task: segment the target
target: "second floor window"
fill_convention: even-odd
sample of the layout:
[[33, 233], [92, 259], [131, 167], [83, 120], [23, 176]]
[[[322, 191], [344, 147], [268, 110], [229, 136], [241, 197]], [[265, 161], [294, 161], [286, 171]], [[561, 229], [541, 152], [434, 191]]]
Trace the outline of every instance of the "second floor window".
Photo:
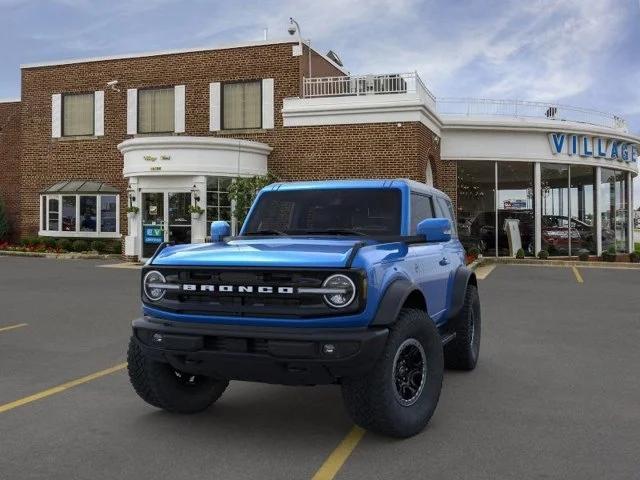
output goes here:
[[69, 94], [63, 95], [63, 109], [62, 136], [88, 136], [94, 134], [94, 93]]
[[223, 84], [223, 103], [222, 108], [223, 112], [222, 125], [222, 129], [255, 129], [262, 128], [262, 90], [260, 81], [229, 83]]
[[162, 133], [173, 132], [175, 128], [174, 122], [175, 118], [175, 98], [174, 88], [151, 89], [138, 90], [138, 133]]

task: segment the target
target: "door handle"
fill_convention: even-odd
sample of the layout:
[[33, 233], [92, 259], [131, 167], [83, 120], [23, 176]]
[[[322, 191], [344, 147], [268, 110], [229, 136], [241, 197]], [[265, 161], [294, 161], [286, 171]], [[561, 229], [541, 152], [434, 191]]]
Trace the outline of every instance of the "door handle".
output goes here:
[[450, 263], [448, 259], [445, 257], [443, 257], [439, 262], [439, 263], [441, 266], [445, 266], [449, 264]]

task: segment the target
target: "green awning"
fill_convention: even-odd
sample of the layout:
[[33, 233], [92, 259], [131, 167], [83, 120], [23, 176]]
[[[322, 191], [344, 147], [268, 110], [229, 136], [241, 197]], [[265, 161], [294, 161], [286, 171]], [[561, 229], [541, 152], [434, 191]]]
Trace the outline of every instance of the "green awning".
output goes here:
[[119, 189], [103, 182], [88, 180], [71, 180], [57, 183], [47, 188], [40, 193], [45, 194], [53, 193], [62, 194], [67, 193], [72, 194], [94, 193], [92, 194], [115, 194], [120, 193]]

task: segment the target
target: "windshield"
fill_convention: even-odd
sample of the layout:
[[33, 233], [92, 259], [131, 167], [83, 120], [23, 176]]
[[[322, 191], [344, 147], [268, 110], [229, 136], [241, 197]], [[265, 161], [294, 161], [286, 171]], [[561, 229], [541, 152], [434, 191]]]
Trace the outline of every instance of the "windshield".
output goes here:
[[401, 207], [401, 193], [399, 189], [326, 189], [279, 191], [263, 193], [246, 224], [245, 235], [303, 235], [307, 234], [332, 235], [400, 235]]

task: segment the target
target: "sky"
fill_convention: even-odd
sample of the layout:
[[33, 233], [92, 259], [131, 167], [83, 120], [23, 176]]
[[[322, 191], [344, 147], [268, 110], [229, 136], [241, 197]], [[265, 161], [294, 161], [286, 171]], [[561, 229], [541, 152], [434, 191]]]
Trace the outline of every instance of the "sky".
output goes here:
[[[353, 73], [418, 72], [429, 89], [438, 97], [472, 97], [552, 101], [615, 113], [628, 120], [631, 133], [640, 133], [640, 0], [302, 0], [261, 0], [239, 1], [185, 0], [0, 0], [0, 98], [20, 97], [19, 64], [39, 61], [219, 45], [263, 39], [265, 27], [271, 40], [287, 37], [288, 18], [292, 16], [300, 23], [302, 36], [311, 39], [313, 46], [323, 53], [331, 49], [339, 54], [348, 70]], [[640, 203], [640, 182], [636, 182], [636, 201]]]

